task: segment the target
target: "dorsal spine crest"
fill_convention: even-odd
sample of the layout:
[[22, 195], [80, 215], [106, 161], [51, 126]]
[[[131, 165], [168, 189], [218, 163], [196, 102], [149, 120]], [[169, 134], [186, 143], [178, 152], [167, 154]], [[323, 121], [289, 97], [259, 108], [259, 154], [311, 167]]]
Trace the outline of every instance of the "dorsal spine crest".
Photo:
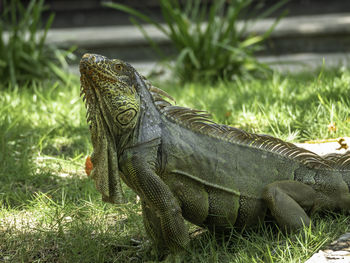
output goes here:
[[147, 86], [156, 107], [160, 112], [164, 116], [171, 121], [192, 131], [211, 137], [229, 142], [252, 147], [266, 151], [282, 155], [288, 158], [296, 160], [310, 168], [320, 168], [328, 170], [350, 170], [350, 154], [340, 155], [324, 158], [308, 150], [298, 147], [291, 143], [286, 142], [280, 139], [267, 135], [263, 135], [250, 133], [243, 130], [225, 125], [218, 124], [208, 118], [211, 116], [207, 112], [184, 107], [176, 106], [164, 98], [164, 97], [174, 102], [176, 101], [168, 94], [164, 91], [155, 87], [147, 80], [144, 80]]

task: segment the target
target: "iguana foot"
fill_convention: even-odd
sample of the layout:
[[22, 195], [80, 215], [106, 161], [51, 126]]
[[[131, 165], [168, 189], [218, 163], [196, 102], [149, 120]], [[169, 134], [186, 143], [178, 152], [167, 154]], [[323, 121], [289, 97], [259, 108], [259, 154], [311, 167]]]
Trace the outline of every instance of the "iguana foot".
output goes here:
[[132, 239], [131, 242], [136, 245], [135, 246], [136, 252], [134, 258], [140, 260], [140, 262], [161, 262], [165, 260], [168, 256], [170, 252], [169, 250], [165, 249], [157, 249], [157, 248], [152, 240], [138, 240]]
[[175, 254], [173, 253], [168, 255], [163, 262], [166, 263], [181, 263], [186, 262], [185, 257], [186, 252], [184, 251], [180, 252], [178, 252]]
[[276, 220], [282, 231], [293, 231], [301, 229], [305, 226], [310, 226], [310, 219], [305, 210], [309, 210], [314, 206], [315, 191], [309, 186], [300, 182], [284, 180], [273, 183], [266, 186], [263, 193], [263, 198], [267, 205], [272, 215]]

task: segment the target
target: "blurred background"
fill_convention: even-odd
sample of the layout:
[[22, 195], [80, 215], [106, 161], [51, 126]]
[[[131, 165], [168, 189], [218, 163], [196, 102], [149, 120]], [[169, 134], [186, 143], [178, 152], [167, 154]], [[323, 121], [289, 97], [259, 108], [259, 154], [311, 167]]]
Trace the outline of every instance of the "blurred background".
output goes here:
[[[117, 12], [103, 6], [100, 4], [107, 1], [103, 0], [85, 0], [83, 4], [78, 0], [49, 0], [45, 1], [49, 8], [43, 15], [47, 17], [50, 12], [56, 12], [56, 17], [52, 27], [58, 28], [98, 26], [115, 25], [123, 25], [130, 24], [129, 17], [128, 15], [122, 12]], [[350, 1], [338, 0], [329, 1], [323, 0], [291, 0], [284, 5], [288, 12], [287, 17], [295, 16], [316, 15], [336, 14], [339, 13], [350, 12]], [[159, 20], [162, 20], [160, 8], [158, 0], [122, 0], [113, 2], [125, 4], [138, 10], [146, 12]], [[279, 2], [279, 0], [255, 0], [252, 4], [259, 5], [264, 5], [265, 9]], [[275, 12], [270, 16], [276, 16], [279, 12]], [[23, 0], [21, 1], [29, 3], [29, 0]]]
[[[303, 69], [293, 63], [298, 62], [302, 62], [313, 68], [321, 65], [324, 57], [328, 65], [346, 64], [347, 53], [350, 49], [350, 1], [335, 0], [330, 2], [325, 0], [290, 0], [258, 21], [246, 30], [250, 33], [261, 34], [266, 31], [276, 18], [286, 11], [268, 39], [263, 44], [264, 48], [256, 52], [260, 61], [278, 63], [275, 67], [282, 70], [289, 69]], [[92, 0], [87, 0], [83, 2], [76, 0], [47, 0], [44, 4], [48, 7], [43, 13], [43, 18], [47, 20], [51, 13], [56, 13], [47, 41], [63, 48], [67, 48], [73, 45], [77, 47], [76, 54], [80, 55], [85, 52], [100, 53], [132, 62], [139, 68], [148, 70], [154, 66], [154, 61], [160, 59], [156, 55], [143, 35], [130, 21], [130, 14], [119, 10], [103, 6], [104, 1]], [[125, 0], [113, 2], [126, 5], [139, 11], [160, 23], [164, 22], [159, 1], [155, 0]], [[171, 55], [175, 52], [168, 38], [152, 28], [145, 28], [149, 35], [161, 48], [165, 55]], [[281, 1], [275, 0], [265, 0], [261, 1], [253, 0], [248, 9], [258, 9], [257, 16], [273, 7]], [[289, 62], [293, 64], [288, 67], [284, 64]], [[215, 1], [201, 1], [207, 4]], [[21, 2], [28, 3], [31, 1], [27, 0]], [[146, 23], [140, 19], [141, 24]]]

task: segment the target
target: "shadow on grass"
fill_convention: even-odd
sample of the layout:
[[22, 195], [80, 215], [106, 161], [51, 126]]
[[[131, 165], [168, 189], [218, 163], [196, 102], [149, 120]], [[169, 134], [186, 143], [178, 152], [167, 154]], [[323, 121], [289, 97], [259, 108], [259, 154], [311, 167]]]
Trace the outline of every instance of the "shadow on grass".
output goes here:
[[[19, 221], [16, 225], [8, 227], [5, 231], [0, 231], [0, 261], [11, 262], [130, 262], [130, 259], [135, 259], [131, 262], [142, 262], [148, 252], [137, 245], [140, 244], [133, 242], [126, 232], [124, 224], [119, 222], [110, 225], [105, 218], [95, 215], [99, 220], [92, 218], [82, 218], [65, 219], [70, 217], [65, 217], [61, 220], [57, 218], [50, 222], [31, 222], [21, 228]], [[134, 235], [133, 239], [140, 239], [140, 236]]]

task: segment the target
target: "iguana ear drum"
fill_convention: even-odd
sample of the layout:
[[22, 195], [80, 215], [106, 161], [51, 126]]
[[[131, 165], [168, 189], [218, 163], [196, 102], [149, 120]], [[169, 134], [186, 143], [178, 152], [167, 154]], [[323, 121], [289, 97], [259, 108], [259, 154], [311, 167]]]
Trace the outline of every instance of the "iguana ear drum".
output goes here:
[[125, 126], [129, 124], [129, 123], [133, 121], [137, 113], [135, 109], [128, 109], [120, 113], [116, 116], [116, 120], [120, 125]]

